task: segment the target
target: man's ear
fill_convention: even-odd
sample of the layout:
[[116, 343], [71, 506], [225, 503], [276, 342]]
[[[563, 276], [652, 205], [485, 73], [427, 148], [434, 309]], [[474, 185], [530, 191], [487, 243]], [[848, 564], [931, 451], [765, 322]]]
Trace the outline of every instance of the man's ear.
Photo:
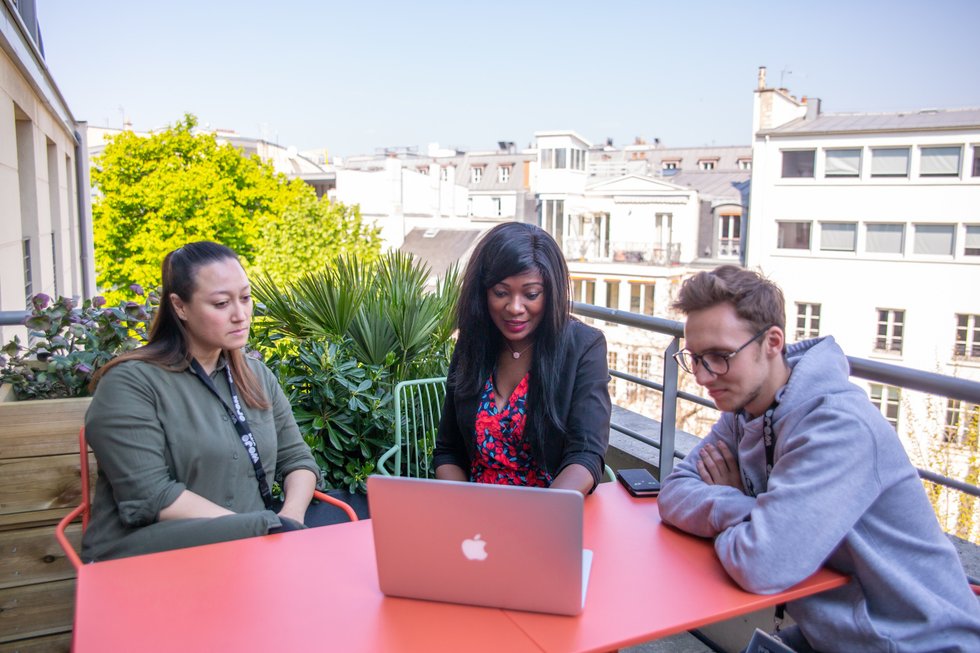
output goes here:
[[182, 320], [186, 320], [186, 308], [182, 299], [175, 293], [171, 293], [169, 297], [178, 318]]
[[764, 339], [764, 344], [767, 350], [767, 353], [771, 353], [775, 355], [782, 355], [785, 345], [785, 335], [782, 329], [777, 326], [772, 326], [768, 331]]

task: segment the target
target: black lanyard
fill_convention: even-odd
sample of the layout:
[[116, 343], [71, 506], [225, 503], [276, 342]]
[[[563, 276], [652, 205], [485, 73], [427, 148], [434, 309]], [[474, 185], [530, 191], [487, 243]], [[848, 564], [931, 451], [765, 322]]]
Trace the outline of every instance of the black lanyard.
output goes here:
[[775, 411], [779, 403], [775, 400], [765, 412], [763, 418], [763, 438], [766, 454], [766, 474], [767, 482], [774, 465], [774, 459], [776, 435], [774, 431], [772, 420]]
[[230, 406], [219, 394], [211, 379], [197, 360], [192, 358], [190, 363], [192, 371], [220, 402], [226, 410], [237, 432], [253, 466], [258, 484], [258, 488], [266, 509], [270, 510], [274, 509], [273, 498], [259, 454], [255, 440], [241, 406], [240, 400], [236, 390], [230, 368], [226, 365], [225, 370], [234, 407]]
[[[766, 457], [766, 481], [768, 482], [774, 463], [776, 436], [773, 425], [773, 417], [779, 401], [774, 399], [763, 415], [763, 441]], [[735, 416], [736, 425], [736, 453], [744, 435], [740, 417], [744, 417], [744, 410], [740, 410]], [[756, 496], [754, 485], [739, 462], [742, 471], [743, 485], [751, 496]]]

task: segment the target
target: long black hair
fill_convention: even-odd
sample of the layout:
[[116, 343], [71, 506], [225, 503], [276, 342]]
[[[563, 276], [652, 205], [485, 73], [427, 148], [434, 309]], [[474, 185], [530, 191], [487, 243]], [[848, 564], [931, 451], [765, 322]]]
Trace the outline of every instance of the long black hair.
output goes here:
[[[162, 288], [159, 307], [149, 331], [147, 344], [117, 357], [99, 369], [93, 377], [90, 388], [94, 389], [102, 375], [116, 365], [127, 360], [141, 360], [174, 372], [186, 370], [189, 365], [190, 358], [185, 327], [177, 315], [170, 295], [175, 294], [185, 302], [190, 302], [196, 288], [197, 272], [203, 266], [230, 259], [240, 263], [237, 254], [226, 246], [211, 241], [200, 241], [187, 244], [167, 254], [162, 263]], [[224, 350], [235, 383], [247, 405], [254, 408], [266, 409], [270, 405], [261, 385], [248, 366], [240, 349]]]
[[545, 298], [545, 312], [535, 332], [527, 402], [528, 416], [537, 440], [531, 444], [539, 456], [546, 434], [551, 432], [564, 433], [565, 426], [555, 406], [560, 382], [559, 371], [565, 348], [570, 313], [568, 269], [559, 246], [547, 232], [536, 226], [524, 223], [508, 222], [494, 227], [478, 243], [467, 266], [456, 310], [456, 323], [459, 331], [455, 354], [454, 371], [449, 381], [461, 396], [477, 396], [494, 368], [502, 344], [502, 336], [490, 317], [487, 300], [487, 290], [506, 278], [532, 271], [542, 276]]

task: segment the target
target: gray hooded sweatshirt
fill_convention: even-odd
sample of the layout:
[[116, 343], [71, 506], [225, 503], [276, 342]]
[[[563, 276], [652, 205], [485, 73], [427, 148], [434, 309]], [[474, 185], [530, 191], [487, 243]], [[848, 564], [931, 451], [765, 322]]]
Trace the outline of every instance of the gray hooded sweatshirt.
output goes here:
[[[916, 473], [894, 430], [860, 388], [849, 382], [849, 364], [832, 336], [793, 344], [787, 348], [787, 361], [792, 370], [788, 383], [777, 392], [778, 405], [772, 417], [776, 440], [773, 470], [767, 480], [761, 416], [747, 422], [743, 414], [724, 413], [707, 437], [666, 479], [658, 503], [663, 520], [695, 535], [715, 538], [715, 549], [724, 568], [741, 587], [755, 593], [775, 593], [791, 587], [825, 565], [852, 576], [843, 587], [790, 603], [787, 608], [812, 646], [819, 651], [980, 652], [980, 606], [971, 591], [955, 549], [943, 533]], [[736, 453], [746, 492], [727, 486], [708, 485], [701, 480], [695, 465], [702, 445], [721, 442]]]

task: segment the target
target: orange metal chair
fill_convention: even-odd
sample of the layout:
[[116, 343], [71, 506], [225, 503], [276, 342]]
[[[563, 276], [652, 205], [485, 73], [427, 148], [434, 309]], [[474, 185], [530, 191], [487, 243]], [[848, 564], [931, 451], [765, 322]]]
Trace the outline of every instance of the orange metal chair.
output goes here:
[[[88, 449], [83, 426], [79, 432], [80, 467], [81, 477], [81, 500], [80, 504], [60, 520], [55, 530], [55, 535], [60, 545], [65, 552], [67, 557], [76, 570], [81, 567], [82, 563], [81, 559], [66, 535], [66, 528], [81, 515], [82, 521], [82, 532], [87, 528], [91, 507], [90, 496]], [[317, 490], [313, 494], [314, 499], [333, 505], [343, 510], [351, 521], [358, 521], [358, 516], [352, 507], [344, 501], [337, 499]]]

